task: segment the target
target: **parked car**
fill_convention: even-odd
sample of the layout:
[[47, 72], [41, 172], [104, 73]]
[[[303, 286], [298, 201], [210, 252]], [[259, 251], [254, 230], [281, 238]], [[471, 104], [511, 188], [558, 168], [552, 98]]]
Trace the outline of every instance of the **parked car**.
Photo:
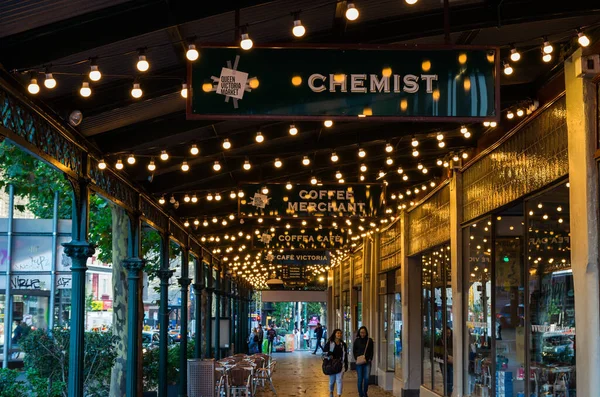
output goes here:
[[[160, 344], [160, 337], [158, 331], [142, 331], [142, 344], [144, 354], [148, 350], [150, 350], [158, 348]], [[174, 344], [173, 340], [169, 337], [167, 340], [167, 345], [170, 346]]]

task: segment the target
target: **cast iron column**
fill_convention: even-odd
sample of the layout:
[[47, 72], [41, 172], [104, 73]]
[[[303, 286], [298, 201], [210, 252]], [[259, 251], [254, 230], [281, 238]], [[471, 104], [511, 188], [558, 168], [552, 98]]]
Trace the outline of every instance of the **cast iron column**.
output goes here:
[[127, 306], [128, 318], [127, 367], [127, 377], [126, 384], [127, 396], [138, 396], [138, 379], [140, 375], [138, 372], [138, 365], [141, 358], [139, 355], [139, 349], [141, 330], [138, 326], [139, 324], [139, 290], [141, 273], [145, 265], [145, 260], [138, 258], [132, 257], [124, 260], [123, 265], [128, 272], [128, 301]]
[[159, 347], [159, 362], [158, 397], [167, 397], [167, 373], [168, 345], [167, 347], [169, 313], [168, 306], [168, 294], [169, 280], [173, 274], [173, 270], [169, 270], [169, 263], [170, 241], [168, 233], [164, 233], [161, 237], [161, 267], [158, 272], [158, 276], [160, 280], [160, 293], [159, 316], [160, 338]]
[[76, 181], [71, 180], [74, 197], [73, 203], [72, 238], [70, 242], [62, 244], [66, 255], [71, 258], [72, 286], [71, 294], [72, 312], [70, 331], [68, 393], [69, 397], [83, 397], [84, 381], [84, 342], [85, 320], [85, 277], [87, 268], [86, 263], [88, 258], [94, 254], [96, 248], [87, 241], [89, 204], [88, 180], [82, 178]]
[[212, 268], [212, 264], [205, 270], [208, 270], [206, 292], [206, 314], [205, 312], [206, 320], [205, 324], [206, 330], [206, 356], [210, 358], [213, 352], [212, 347], [212, 338], [213, 334], [212, 329], [212, 303], [214, 288], [213, 289], [214, 282]]
[[204, 265], [201, 260], [197, 262], [195, 267], [196, 271], [196, 282], [193, 286], [196, 299], [195, 312], [195, 319], [196, 317], [195, 326], [195, 343], [194, 358], [203, 358], [202, 353], [202, 320], [203, 322], [202, 313], [202, 298], [204, 287]]
[[216, 302], [215, 305], [215, 321], [214, 342], [215, 340], [214, 349], [214, 359], [221, 359], [220, 350], [220, 326], [221, 304], [220, 276], [220, 272], [218, 272], [215, 281], [214, 289]]
[[189, 269], [189, 253], [187, 248], [183, 246], [182, 255], [182, 265], [181, 276], [178, 280], [181, 288], [181, 315], [180, 332], [181, 336], [180, 347], [180, 371], [179, 375], [180, 381], [180, 388], [179, 395], [183, 397], [187, 396], [187, 371], [188, 319], [188, 298], [189, 286], [192, 280], [188, 277]]

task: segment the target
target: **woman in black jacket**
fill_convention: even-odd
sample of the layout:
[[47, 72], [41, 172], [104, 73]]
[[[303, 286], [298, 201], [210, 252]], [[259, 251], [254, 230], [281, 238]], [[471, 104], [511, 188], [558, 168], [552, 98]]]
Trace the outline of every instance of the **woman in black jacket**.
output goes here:
[[340, 397], [342, 393], [342, 383], [343, 373], [348, 370], [348, 353], [347, 346], [342, 339], [342, 331], [339, 329], [335, 329], [332, 333], [328, 343], [323, 348], [323, 352], [327, 355], [327, 359], [340, 359], [343, 363], [343, 368], [338, 374], [329, 375], [329, 385], [330, 397], [333, 397], [334, 386], [337, 382], [337, 393]]
[[[368, 388], [369, 382], [370, 366], [374, 353], [374, 343], [372, 339], [368, 337], [368, 332], [366, 327], [363, 326], [358, 329], [357, 337], [353, 344], [353, 355], [356, 361], [357, 361], [356, 366], [358, 381], [358, 392], [360, 397], [368, 397]], [[365, 363], [360, 364], [361, 360]], [[364, 356], [364, 359], [360, 356]]]

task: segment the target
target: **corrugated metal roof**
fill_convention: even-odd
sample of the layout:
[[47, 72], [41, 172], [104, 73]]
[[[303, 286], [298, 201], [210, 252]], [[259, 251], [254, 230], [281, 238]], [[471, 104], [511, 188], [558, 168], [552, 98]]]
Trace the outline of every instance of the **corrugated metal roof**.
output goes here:
[[4, 0], [0, 2], [0, 37], [4, 37], [77, 16], [127, 2], [132, 0]]

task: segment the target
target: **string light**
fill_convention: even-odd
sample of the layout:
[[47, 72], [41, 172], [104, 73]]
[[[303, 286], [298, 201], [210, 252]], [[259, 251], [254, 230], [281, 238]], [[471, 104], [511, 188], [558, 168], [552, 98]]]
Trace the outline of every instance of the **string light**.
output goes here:
[[398, 175], [399, 174], [403, 174], [403, 170], [400, 166], [397, 170]]
[[152, 160], [148, 163], [147, 168], [150, 172], [151, 170], [151, 172], [156, 170], [156, 166], [154, 160]]
[[508, 62], [504, 62], [503, 69], [504, 67], [503, 71], [506, 76], [511, 75], [513, 73], [513, 69]]
[[518, 117], [522, 117], [524, 114], [524, 113], [523, 109], [518, 109], [516, 113]]
[[289, 134], [293, 136], [297, 135], [298, 134], [298, 130], [294, 124], [291, 124], [289, 130]]
[[213, 170], [215, 171], [219, 171], [221, 170], [221, 166], [219, 162], [220, 161], [215, 161], [213, 164]]
[[181, 166], [181, 170], [185, 172], [189, 171], [190, 168], [187, 162], [188, 161], [183, 161]]
[[366, 152], [363, 150], [365, 149], [359, 148], [358, 152], [358, 156], [361, 158], [364, 158], [366, 156]]
[[235, 191], [231, 191], [230, 193], [230, 197], [231, 199], [235, 199], [237, 196]]
[[419, 144], [418, 140], [417, 139], [413, 137], [411, 141], [411, 143], [412, 147], [416, 148]]
[[142, 91], [139, 83], [134, 83], [131, 91], [131, 95], [135, 98], [139, 98], [143, 95], [143, 91]]
[[160, 159], [164, 161], [168, 160], [169, 159], [169, 155], [166, 150], [162, 150], [161, 152]]
[[331, 156], [331, 160], [332, 162], [336, 162], [340, 159], [339, 158], [336, 153], [337, 152], [333, 152]]
[[186, 98], [188, 97], [188, 87], [186, 83], [182, 83], [182, 88], [180, 92], [181, 97]]
[[232, 147], [230, 140], [226, 138], [225, 140], [224, 138], [222, 145], [223, 149], [227, 150], [231, 148], [231, 145]]
[[57, 83], [52, 74], [53, 73], [46, 73], [45, 76], [44, 84], [46, 88], [51, 89], [55, 88], [57, 84]]
[[293, 188], [293, 184], [292, 186], [291, 182], [287, 182], [286, 184], [286, 188], [287, 190], [291, 190]]
[[243, 198], [245, 194], [244, 193], [244, 192], [240, 190], [239, 192], [238, 190], [238, 196], [239, 198]]
[[122, 170], [124, 167], [123, 163], [121, 159], [118, 159], [116, 163], [115, 168], [118, 170]]
[[96, 65], [93, 61], [90, 67], [89, 77], [91, 81], [98, 81], [101, 79], [102, 75], [99, 69], [98, 65]]
[[253, 47], [253, 43], [249, 36], [245, 27], [242, 27], [240, 46], [243, 50], [249, 50]]
[[136, 66], [139, 71], [144, 72], [148, 71], [149, 67], [150, 66], [148, 61], [147, 60], [146, 56], [142, 54], [142, 52], [141, 50], [138, 57], [138, 61], [136, 65]]
[[510, 58], [513, 62], [517, 62], [521, 59], [521, 55], [515, 47], [514, 45], [513, 45], [510, 50]]
[[393, 147], [390, 143], [386, 143], [385, 150], [388, 154], [389, 153], [393, 152]]
[[324, 122], [324, 126], [327, 128], [331, 128], [333, 125], [333, 121], [331, 120], [325, 120]]
[[274, 166], [277, 168], [281, 168], [283, 164], [281, 160], [278, 158], [276, 158], [274, 162]]
[[198, 201], [198, 196], [197, 198], [196, 194], [194, 194], [191, 199], [192, 203], [197, 203]]
[[590, 42], [589, 38], [581, 31], [578, 31], [577, 36], [578, 34], [578, 42], [582, 47], [586, 47], [589, 46]]
[[365, 176], [361, 174], [359, 177], [359, 179], [360, 181], [364, 181], [365, 180]]
[[98, 163], [98, 168], [101, 170], [103, 170], [107, 168], [107, 166], [104, 160], [102, 158]]
[[463, 159], [467, 159], [468, 158], [468, 154], [465, 152], [463, 152], [461, 156], [462, 156]]
[[416, 148], [412, 150], [412, 155], [413, 157], [417, 157], [419, 156], [419, 152]]
[[552, 55], [548, 53], [542, 53], [542, 60], [546, 63], [550, 62], [552, 59]]
[[300, 19], [299, 18], [299, 13], [297, 13], [294, 19], [292, 32], [295, 37], [302, 37], [306, 33], [306, 29], [305, 28], [302, 24]]
[[32, 77], [28, 86], [28, 89], [29, 93], [34, 94], [34, 95], [39, 93], [40, 89], [36, 78]]
[[199, 154], [199, 149], [196, 144], [192, 144], [191, 148], [190, 149], [190, 153], [195, 156]]
[[347, 5], [347, 9], [345, 13], [345, 17], [350, 21], [352, 21], [356, 20], [359, 16], [359, 12], [358, 10], [353, 3], [348, 3]]
[[207, 201], [213, 201], [214, 197], [213, 197], [212, 193], [208, 193], [206, 197]]
[[245, 160], [245, 161], [243, 165], [243, 169], [247, 171], [251, 169], [251, 164], [249, 160]]
[[462, 135], [466, 138], [470, 138], [471, 136], [471, 134], [468, 130], [467, 132]]
[[190, 225], [189, 221], [187, 219], [184, 223], [185, 228], [186, 227], [189, 227]]
[[361, 164], [360, 169], [361, 172], [366, 172], [367, 170], [367, 166], [365, 164]]
[[311, 162], [309, 157], [308, 156], [304, 156], [302, 162], [302, 164], [306, 166], [310, 165], [310, 161]]
[[335, 175], [336, 179], [341, 179], [343, 177], [341, 172], [338, 170]]
[[136, 160], [133, 154], [130, 154], [127, 159], [127, 163], [131, 165], [135, 164]]
[[264, 142], [264, 137], [260, 131], [259, 131], [256, 133], [255, 140], [257, 143], [261, 143]]
[[310, 182], [312, 185], [316, 185], [318, 181], [316, 177], [312, 176]]
[[544, 41], [543, 45], [542, 50], [545, 54], [551, 54], [553, 51], [553, 47], [546, 37], [544, 37]]
[[89, 85], [89, 82], [85, 81], [83, 82], [79, 92], [82, 97], [89, 97], [91, 94], [91, 89]]
[[186, 58], [190, 61], [196, 61], [199, 57], [199, 53], [197, 50], [195, 45], [193, 44], [189, 44], [186, 53]]
[[164, 197], [164, 196], [161, 196], [159, 200], [159, 204], [163, 205], [163, 203], [164, 205], [166, 201]]
[[512, 111], [508, 111], [506, 115], [507, 119], [509, 119], [509, 120], [514, 118], [514, 113]]
[[387, 165], [392, 165], [394, 161], [391, 157], [387, 157], [386, 162]]
[[215, 195], [215, 199], [216, 201], [220, 201], [222, 197], [221, 197], [220, 193], [217, 192]]
[[187, 194], [185, 194], [184, 198], [184, 202], [186, 202], [186, 203], [191, 201], [191, 199], [189, 195]]

